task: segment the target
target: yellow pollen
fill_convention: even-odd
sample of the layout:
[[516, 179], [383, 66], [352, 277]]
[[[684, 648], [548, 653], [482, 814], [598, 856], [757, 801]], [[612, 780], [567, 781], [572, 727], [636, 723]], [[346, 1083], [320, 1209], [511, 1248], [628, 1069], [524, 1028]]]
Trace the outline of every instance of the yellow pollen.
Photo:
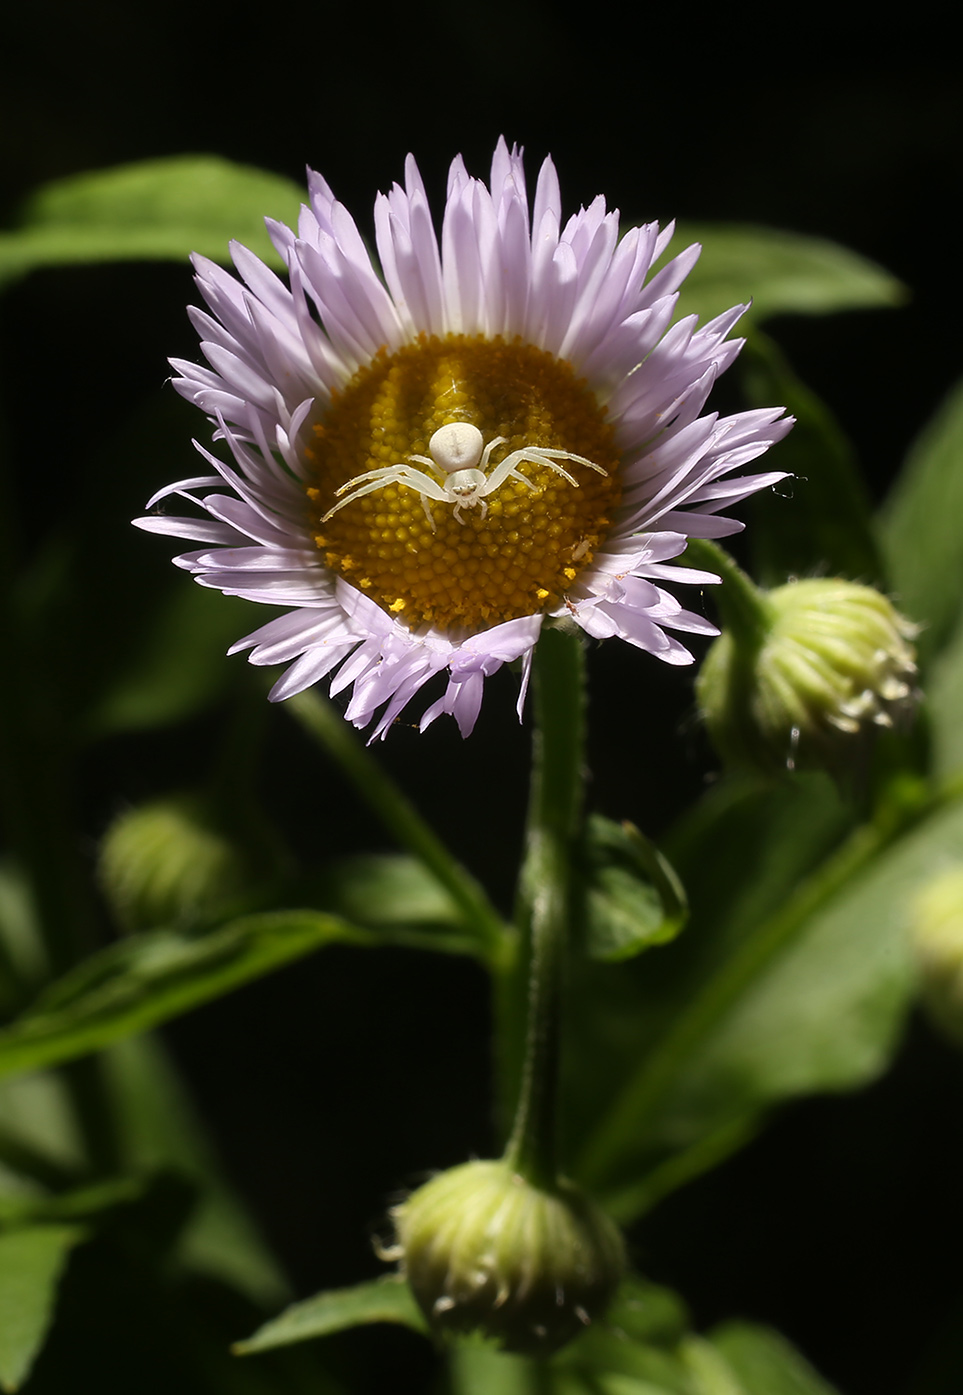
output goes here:
[[[525, 342], [453, 335], [420, 339], [390, 355], [383, 351], [355, 374], [314, 425], [314, 439], [304, 453], [312, 482], [306, 490], [310, 527], [328, 568], [363, 589], [369, 598], [416, 630], [423, 625], [464, 634], [555, 607], [605, 538], [620, 499], [619, 456], [602, 406], [569, 364]], [[451, 477], [440, 465], [410, 461], [412, 454], [428, 458], [433, 433], [456, 422], [477, 427], [485, 446], [503, 436], [482, 468], [487, 479], [510, 454], [535, 447], [561, 454], [556, 466], [522, 458], [514, 467], [532, 487], [509, 475], [498, 487], [455, 512], [458, 500], [423, 498], [417, 488], [392, 478], [377, 481], [369, 492], [354, 496], [359, 475], [399, 465], [423, 472], [443, 491]], [[564, 452], [590, 461], [604, 473], [564, 457]], [[577, 488], [559, 473], [560, 467], [577, 482]]]

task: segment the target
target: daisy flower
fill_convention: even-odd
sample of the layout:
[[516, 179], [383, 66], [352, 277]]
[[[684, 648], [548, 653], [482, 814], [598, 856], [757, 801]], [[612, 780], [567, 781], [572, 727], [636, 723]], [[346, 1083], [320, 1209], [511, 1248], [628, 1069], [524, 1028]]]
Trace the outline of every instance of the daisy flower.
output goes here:
[[718, 512], [783, 477], [741, 472], [791, 427], [781, 409], [700, 415], [715, 379], [736, 357], [743, 341], [725, 339], [746, 307], [740, 305], [700, 328], [694, 315], [671, 325], [678, 289], [701, 250], [693, 245], [650, 276], [673, 232], [651, 223], [619, 235], [618, 215], [599, 197], [565, 222], [552, 160], [543, 162], [530, 209], [520, 151], [498, 141], [488, 187], [453, 161], [439, 244], [418, 167], [409, 156], [404, 183], [375, 201], [375, 228], [380, 274], [352, 217], [314, 172], [296, 232], [269, 219], [267, 229], [288, 270], [287, 284], [239, 243], [230, 248], [239, 279], [202, 257], [194, 257], [197, 283], [210, 311], [191, 310], [208, 367], [175, 360], [175, 386], [215, 423], [227, 461], [196, 445], [213, 472], [164, 488], [147, 505], [178, 495], [197, 506], [200, 516], [151, 515], [138, 526], [200, 544], [175, 560], [204, 586], [288, 609], [234, 645], [258, 665], [289, 664], [270, 696], [282, 700], [329, 676], [332, 695], [351, 689], [345, 717], [381, 737], [419, 690], [440, 673], [447, 686], [420, 717], [421, 728], [448, 712], [467, 736], [476, 721], [485, 678], [509, 661], [522, 660], [522, 700], [533, 651], [543, 624], [573, 623], [595, 638], [618, 636], [669, 663], [689, 663], [692, 656], [672, 632], [717, 633], [706, 620], [685, 610], [663, 582], [706, 584], [719, 578], [670, 564], [692, 537], [719, 538], [743, 526]]

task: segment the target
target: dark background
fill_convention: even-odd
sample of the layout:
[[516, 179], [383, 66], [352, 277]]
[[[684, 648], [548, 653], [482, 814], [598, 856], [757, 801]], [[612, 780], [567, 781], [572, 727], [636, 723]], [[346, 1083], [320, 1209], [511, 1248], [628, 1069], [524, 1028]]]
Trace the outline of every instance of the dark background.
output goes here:
[[[367, 231], [374, 194], [402, 175], [404, 154], [414, 150], [438, 204], [449, 158], [462, 151], [472, 173], [485, 175], [497, 135], [525, 144], [530, 171], [551, 150], [569, 209], [601, 192], [629, 218], [749, 220], [833, 237], [886, 266], [911, 288], [903, 310], [778, 321], [772, 328], [803, 378], [826, 399], [854, 441], [878, 497], [897, 470], [912, 436], [959, 374], [961, 92], [957, 67], [939, 61], [949, 42], [917, 8], [891, 34], [844, 11], [701, 17], [687, 10], [584, 11], [565, 23], [549, 5], [484, 5], [140, 9], [114, 3], [47, 7], [15, 16], [0, 87], [0, 219], [13, 222], [20, 197], [46, 179], [151, 156], [208, 150], [301, 179], [305, 162], [321, 170]], [[388, 1195], [426, 1170], [489, 1151], [487, 1010], [481, 977], [467, 965], [395, 952], [374, 956], [335, 950], [182, 1020], [168, 1034], [227, 1163], [303, 1294], [373, 1273], [367, 1239]], [[960, 1302], [963, 1067], [919, 1023], [895, 1072], [857, 1099], [810, 1101], [787, 1111], [764, 1138], [713, 1175], [668, 1202], [632, 1238], [638, 1261], [653, 1278], [681, 1287], [702, 1325], [736, 1314], [779, 1324], [848, 1395], [904, 1393], [936, 1332]], [[104, 440], [165, 392], [166, 354], [196, 355], [183, 307], [192, 294], [187, 268], [134, 266], [37, 273], [5, 298], [0, 352], [12, 446], [29, 526], [37, 536], [70, 514]], [[691, 678], [620, 646], [592, 653], [592, 803], [657, 835], [702, 781], [707, 756], [691, 721]], [[512, 678], [492, 682], [476, 737], [465, 745], [441, 722], [425, 738], [399, 727], [384, 748], [385, 760], [470, 865], [507, 901], [524, 797], [527, 738], [514, 723]], [[272, 715], [264, 796], [304, 854], [383, 844], [334, 774], [319, 769], [284, 716]], [[191, 782], [214, 719], [146, 742], [121, 738], [81, 770], [89, 847], [121, 805]], [[132, 448], [104, 494], [104, 564], [124, 589], [135, 549], [143, 568], [169, 566], [157, 540], [129, 540], [126, 521], [161, 482], [194, 472], [187, 438], [203, 426], [174, 400], [184, 446], [167, 467]], [[364, 1338], [409, 1355], [403, 1334]]]

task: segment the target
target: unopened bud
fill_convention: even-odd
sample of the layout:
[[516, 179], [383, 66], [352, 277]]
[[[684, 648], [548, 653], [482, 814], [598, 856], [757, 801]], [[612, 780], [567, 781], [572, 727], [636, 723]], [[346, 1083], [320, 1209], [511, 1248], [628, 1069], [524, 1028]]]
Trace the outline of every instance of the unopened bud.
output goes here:
[[242, 889], [248, 879], [240, 853], [217, 827], [204, 801], [189, 794], [151, 802], [121, 814], [107, 831], [100, 848], [99, 875], [105, 893], [120, 921], [130, 929], [145, 929], [194, 915], [213, 903]]
[[821, 767], [837, 773], [848, 767], [871, 732], [903, 723], [913, 715], [917, 701], [915, 653], [912, 643], [917, 629], [878, 590], [842, 579], [799, 580], [759, 595], [760, 624], [754, 634], [737, 636], [735, 630], [725, 630], [709, 651], [697, 682], [697, 698], [714, 743], [726, 761], [770, 770]]
[[912, 909], [911, 929], [913, 946], [921, 973], [923, 1000], [932, 1020], [956, 1044], [963, 1046], [963, 864], [945, 869], [917, 897]]
[[618, 1229], [576, 1186], [562, 1180], [550, 1189], [532, 1186], [503, 1162], [477, 1161], [461, 1165], [432, 1179], [393, 1211], [398, 1244], [395, 1253], [417, 1301], [432, 1328], [439, 1333], [478, 1333], [496, 1340], [505, 1350], [544, 1356], [558, 1349], [604, 1312], [625, 1270], [624, 1246]]

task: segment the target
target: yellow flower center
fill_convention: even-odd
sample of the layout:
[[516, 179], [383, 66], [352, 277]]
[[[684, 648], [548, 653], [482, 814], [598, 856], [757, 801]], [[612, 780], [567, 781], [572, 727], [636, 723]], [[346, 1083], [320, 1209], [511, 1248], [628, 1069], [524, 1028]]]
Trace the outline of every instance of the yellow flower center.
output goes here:
[[[390, 355], [384, 350], [356, 373], [314, 426], [314, 440], [304, 453], [312, 478], [309, 490], [310, 526], [327, 565], [409, 626], [472, 633], [556, 606], [604, 539], [620, 497], [619, 456], [602, 406], [568, 364], [525, 342], [451, 335], [443, 339], [423, 337]], [[486, 445], [503, 436], [482, 464], [484, 483], [473, 477], [478, 493], [465, 505], [452, 491], [466, 481], [431, 457], [428, 444], [436, 431], [455, 422], [477, 427]], [[521, 458], [514, 466], [528, 484], [510, 475], [488, 493], [488, 481], [507, 456], [535, 447], [560, 455], [556, 466]], [[358, 483], [359, 476], [396, 466], [421, 471], [444, 493], [440, 499], [389, 476]], [[575, 455], [592, 462], [599, 471], [565, 457]]]

